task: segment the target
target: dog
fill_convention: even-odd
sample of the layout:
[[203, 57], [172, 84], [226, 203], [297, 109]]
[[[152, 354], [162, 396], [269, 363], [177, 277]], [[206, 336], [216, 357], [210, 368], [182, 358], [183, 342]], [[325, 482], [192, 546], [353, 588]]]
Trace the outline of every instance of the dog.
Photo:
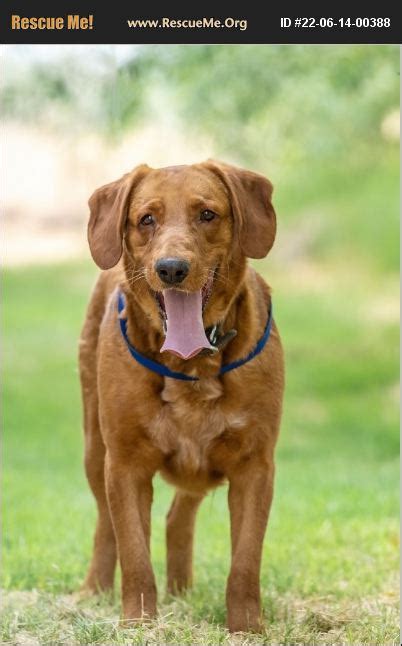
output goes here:
[[247, 258], [264, 258], [272, 247], [276, 233], [276, 214], [271, 200], [273, 185], [262, 175], [208, 159], [203, 163], [154, 169], [142, 164], [119, 179], [96, 190], [89, 200], [88, 242], [93, 259], [102, 271], [89, 304], [80, 342], [80, 372], [84, 414], [86, 474], [97, 504], [98, 515], [92, 560], [82, 589], [92, 592], [112, 588], [117, 555], [121, 566], [123, 618], [129, 623], [156, 616], [157, 592], [150, 556], [150, 518], [153, 495], [152, 477], [158, 472], [177, 489], [167, 519], [167, 588], [174, 595], [192, 585], [193, 534], [197, 510], [206, 493], [227, 481], [231, 531], [231, 566], [226, 589], [227, 624], [230, 631], [258, 631], [263, 626], [259, 582], [263, 541], [273, 494], [274, 450], [279, 432], [284, 384], [284, 363], [280, 336], [273, 320], [270, 288], [248, 264]]

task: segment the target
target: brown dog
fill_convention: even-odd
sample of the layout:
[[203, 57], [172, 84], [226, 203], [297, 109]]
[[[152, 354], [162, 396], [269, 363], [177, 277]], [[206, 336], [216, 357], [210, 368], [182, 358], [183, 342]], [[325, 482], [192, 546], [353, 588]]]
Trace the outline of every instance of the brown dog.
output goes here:
[[[196, 511], [207, 492], [228, 479], [232, 558], [227, 588], [228, 627], [232, 631], [258, 630], [261, 626], [259, 577], [263, 541], [273, 493], [274, 451], [280, 424], [284, 375], [282, 349], [275, 323], [269, 339], [256, 356], [250, 357], [267, 331], [271, 308], [270, 290], [261, 277], [247, 265], [247, 257], [264, 258], [275, 239], [276, 219], [271, 202], [272, 184], [259, 174], [210, 161], [201, 164], [152, 169], [143, 164], [114, 182], [95, 191], [90, 200], [89, 243], [94, 262], [103, 269], [90, 302], [80, 344], [80, 369], [84, 406], [86, 474], [97, 503], [98, 515], [93, 555], [84, 588], [93, 591], [112, 587], [118, 551], [122, 574], [122, 597], [124, 617], [129, 620], [155, 616], [157, 592], [150, 557], [150, 516], [153, 493], [152, 478], [157, 471], [178, 489], [167, 518], [167, 562], [168, 590], [173, 593], [186, 589], [192, 582], [192, 546]], [[160, 370], [174, 371], [172, 377], [159, 374]], [[223, 365], [232, 368], [221, 374]], [[154, 364], [142, 365], [144, 359]]]

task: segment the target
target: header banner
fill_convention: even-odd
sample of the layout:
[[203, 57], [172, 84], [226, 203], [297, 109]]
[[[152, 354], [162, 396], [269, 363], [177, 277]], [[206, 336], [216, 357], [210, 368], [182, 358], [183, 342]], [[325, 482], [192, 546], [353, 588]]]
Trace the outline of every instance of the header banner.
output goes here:
[[147, 3], [109, 3], [103, 6], [82, 2], [8, 2], [4, 0], [0, 11], [2, 42], [13, 44], [101, 44], [106, 43], [129, 44], [288, 44], [398, 44], [401, 40], [401, 21], [396, 3], [378, 3], [377, 9], [369, 8], [367, 2], [356, 10], [356, 3], [349, 3], [343, 8], [337, 3], [321, 3], [314, 6], [310, 3], [283, 3], [250, 5], [250, 2], [229, 4], [215, 3], [210, 5], [201, 3], [179, 9], [175, 2], [165, 2], [163, 9]]

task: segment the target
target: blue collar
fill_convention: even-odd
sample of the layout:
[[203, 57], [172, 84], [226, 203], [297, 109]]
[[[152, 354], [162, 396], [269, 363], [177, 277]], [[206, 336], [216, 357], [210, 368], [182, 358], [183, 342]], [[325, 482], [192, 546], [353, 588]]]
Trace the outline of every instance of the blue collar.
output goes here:
[[[125, 297], [120, 290], [118, 296], [118, 309], [120, 329], [129, 351], [135, 360], [144, 367], [162, 376], [185, 381], [199, 381], [198, 377], [191, 376], [181, 372], [173, 371], [163, 364], [152, 360], [139, 352], [129, 341], [127, 333], [127, 319], [122, 317], [121, 314], [125, 306]], [[246, 357], [221, 366], [219, 375], [222, 375], [235, 369], [250, 361], [263, 350], [270, 336], [272, 325], [272, 302], [265, 330], [263, 334], [253, 349]]]

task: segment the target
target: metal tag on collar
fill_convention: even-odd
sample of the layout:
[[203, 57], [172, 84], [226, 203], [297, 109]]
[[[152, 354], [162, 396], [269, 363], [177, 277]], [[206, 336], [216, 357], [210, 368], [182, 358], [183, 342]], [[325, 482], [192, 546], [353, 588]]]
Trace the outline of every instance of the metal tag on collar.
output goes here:
[[237, 330], [233, 329], [222, 335], [220, 333], [220, 325], [216, 324], [209, 331], [209, 327], [206, 331], [207, 335], [213, 348], [204, 348], [199, 354], [199, 356], [208, 356], [213, 355], [225, 348], [228, 343], [237, 335]]
[[219, 324], [216, 324], [211, 327], [207, 328], [205, 331], [207, 337], [212, 347], [208, 348], [205, 348], [200, 352], [198, 356], [209, 356], [214, 355], [220, 350], [217, 346], [217, 342], [219, 334]]
[[209, 339], [212, 345], [214, 345], [216, 344], [217, 336], [218, 326], [216, 323], [212, 328], [210, 333], [209, 335]]

